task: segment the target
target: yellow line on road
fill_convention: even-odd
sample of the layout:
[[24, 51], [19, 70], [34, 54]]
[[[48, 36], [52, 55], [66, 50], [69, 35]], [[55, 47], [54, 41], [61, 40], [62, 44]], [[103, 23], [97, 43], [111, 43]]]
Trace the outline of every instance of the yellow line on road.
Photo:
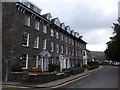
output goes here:
[[60, 85], [52, 87], [50, 88], [56, 88], [64, 86], [68, 84], [76, 81], [88, 76], [92, 74], [93, 73], [89, 73], [89, 74], [83, 76], [79, 78], [73, 80]]
[[3, 86], [16, 88], [29, 88], [31, 87], [20, 86], [8, 85], [1, 85]]
[[60, 85], [51, 87], [52, 88], [56, 88], [64, 86], [71, 83], [81, 79], [90, 75], [96, 71], [102, 68], [103, 68], [103, 66], [100, 68], [96, 69], [89, 73], [85, 75], [73, 80]]

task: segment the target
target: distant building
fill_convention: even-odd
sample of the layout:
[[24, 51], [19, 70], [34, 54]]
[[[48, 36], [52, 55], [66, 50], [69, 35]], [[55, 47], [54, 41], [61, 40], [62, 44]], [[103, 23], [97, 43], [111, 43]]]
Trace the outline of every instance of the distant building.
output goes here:
[[[3, 76], [9, 76], [9, 72], [11, 72], [11, 67], [15, 65], [15, 64], [19, 64], [21, 65], [23, 70], [30, 71], [32, 67], [41, 67], [43, 72], [44, 71], [48, 71], [49, 69], [48, 64], [60, 64], [59, 60], [59, 56], [62, 55], [63, 57], [62, 68], [66, 68], [75, 67], [79, 64], [80, 66], [83, 62], [83, 57], [82, 53], [83, 49], [86, 49], [86, 45], [87, 43], [83, 40], [82, 40], [80, 35], [79, 37], [79, 33], [74, 31], [70, 29], [70, 27], [65, 25], [64, 23], [60, 23], [60, 20], [57, 18], [52, 18], [51, 14], [49, 13], [42, 15], [41, 14], [41, 9], [40, 9], [35, 5], [25, 0], [20, 0], [20, 2], [3, 2], [2, 5], [2, 48], [3, 54], [2, 58], [3, 62]], [[5, 79], [5, 77], [3, 77], [3, 82]]]
[[104, 52], [98, 51], [91, 51], [91, 60], [96, 61], [100, 61], [98, 62], [105, 61], [106, 60], [106, 56]]
[[88, 61], [89, 63], [91, 60], [91, 58], [90, 51], [86, 49], [84, 49], [83, 52], [83, 65], [86, 65]]

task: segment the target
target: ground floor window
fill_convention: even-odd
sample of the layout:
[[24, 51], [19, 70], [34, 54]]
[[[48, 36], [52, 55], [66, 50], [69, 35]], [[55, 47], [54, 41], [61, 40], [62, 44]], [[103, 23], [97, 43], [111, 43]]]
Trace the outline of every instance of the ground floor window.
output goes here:
[[34, 61], [33, 67], [38, 67], [38, 56], [34, 55], [33, 58], [33, 63]]
[[54, 57], [51, 57], [50, 60], [50, 64], [54, 64]]
[[28, 54], [22, 54], [22, 62], [21, 60], [22, 65], [22, 69], [28, 69]]

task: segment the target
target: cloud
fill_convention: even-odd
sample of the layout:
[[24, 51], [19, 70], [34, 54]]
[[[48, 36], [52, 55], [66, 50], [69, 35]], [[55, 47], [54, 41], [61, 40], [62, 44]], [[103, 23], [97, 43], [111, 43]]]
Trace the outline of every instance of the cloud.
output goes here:
[[109, 40], [110, 35], [111, 37], [112, 30], [110, 27], [113, 25], [111, 24], [117, 20], [118, 2], [120, 0], [29, 0], [31, 1], [42, 9], [42, 14], [50, 12], [51, 13], [53, 17], [59, 17], [60, 21], [65, 23], [67, 27], [68, 24], [71, 28], [72, 29], [80, 33], [80, 35], [83, 35], [83, 39], [88, 42], [87, 48], [91, 50], [101, 50], [99, 51], [105, 50], [106, 46], [106, 42], [110, 41]]

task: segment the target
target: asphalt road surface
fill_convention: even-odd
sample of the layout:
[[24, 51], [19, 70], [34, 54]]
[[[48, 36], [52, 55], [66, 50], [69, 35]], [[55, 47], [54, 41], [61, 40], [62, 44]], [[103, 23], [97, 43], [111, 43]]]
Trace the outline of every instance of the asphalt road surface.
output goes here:
[[120, 87], [120, 81], [118, 84], [118, 68], [119, 68], [120, 71], [120, 68], [118, 67], [116, 66], [103, 66], [105, 67], [92, 74], [86, 77], [81, 79], [74, 82], [58, 88], [118, 88], [119, 85]]

